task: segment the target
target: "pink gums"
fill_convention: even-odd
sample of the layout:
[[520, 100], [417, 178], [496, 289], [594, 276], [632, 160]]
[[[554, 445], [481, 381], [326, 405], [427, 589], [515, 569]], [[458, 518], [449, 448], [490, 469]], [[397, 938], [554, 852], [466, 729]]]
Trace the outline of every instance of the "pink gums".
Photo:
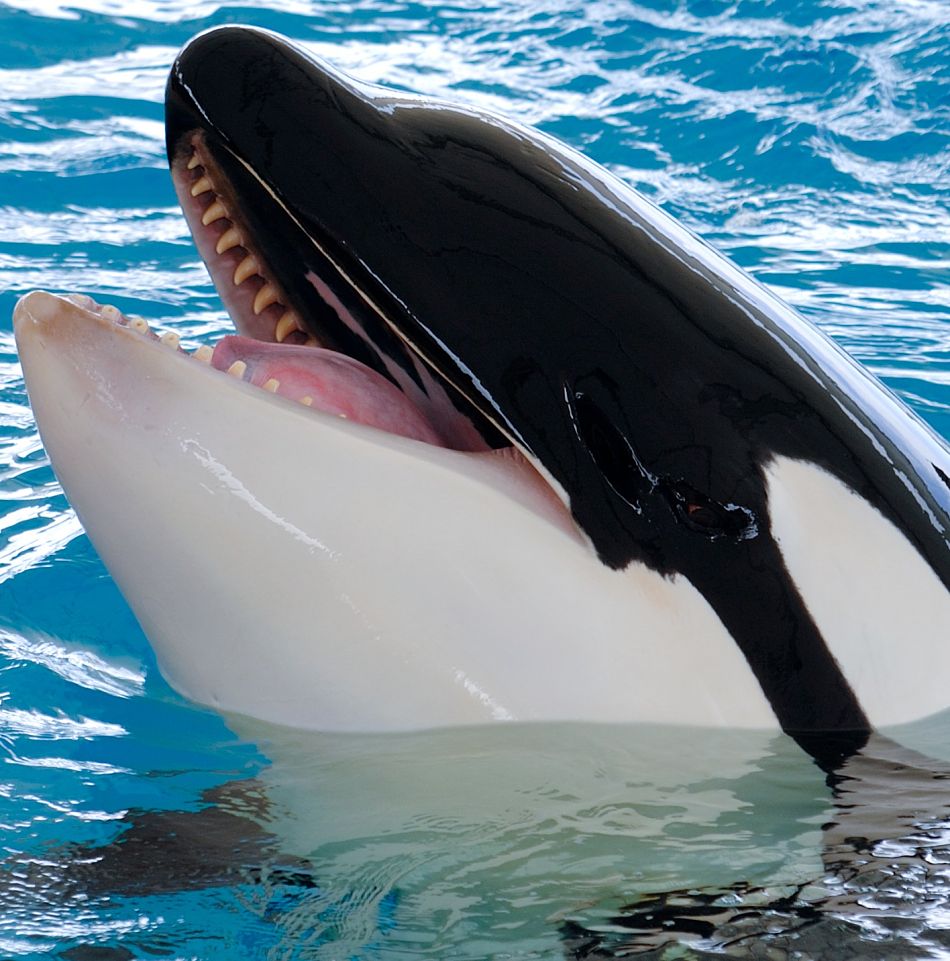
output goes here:
[[448, 446], [437, 430], [420, 410], [390, 381], [361, 363], [345, 355], [324, 348], [269, 344], [242, 336], [226, 336], [215, 347], [211, 363], [215, 368], [226, 371], [237, 361], [243, 361], [247, 366], [242, 379], [262, 389], [271, 380], [278, 381], [275, 394], [300, 402], [309, 397], [313, 408], [385, 431], [438, 446]]

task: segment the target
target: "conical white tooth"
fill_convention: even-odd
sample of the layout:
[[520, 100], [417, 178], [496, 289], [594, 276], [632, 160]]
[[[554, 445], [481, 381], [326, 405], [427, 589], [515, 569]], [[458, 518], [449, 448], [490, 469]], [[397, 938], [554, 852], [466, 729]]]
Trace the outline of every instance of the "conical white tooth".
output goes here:
[[310, 335], [304, 342], [303, 346], [319, 346], [319, 342], [314, 336]]
[[259, 264], [256, 258], [252, 255], [248, 255], [237, 267], [234, 274], [233, 281], [235, 285], [239, 285], [250, 277], [259, 273]]
[[213, 189], [211, 181], [207, 176], [203, 176], [192, 185], [191, 190], [191, 194], [194, 198], [203, 193]]
[[220, 199], [216, 199], [207, 209], [202, 216], [202, 224], [206, 227], [217, 220], [228, 217], [228, 212], [224, 204]]
[[102, 308], [100, 314], [103, 318], [113, 322], [117, 322], [122, 318], [122, 314], [115, 306], [106, 304]]
[[216, 250], [217, 254], [222, 254], [231, 249], [238, 246], [242, 243], [242, 237], [238, 228], [233, 226], [222, 234], [217, 243]]
[[203, 363], [210, 364], [213, 356], [213, 348], [207, 345], [202, 345], [197, 348], [193, 355], [195, 359]]
[[269, 378], [263, 385], [263, 389], [273, 393], [276, 393], [280, 385], [279, 379], [273, 378]]
[[275, 287], [270, 284], [265, 284], [258, 292], [254, 299], [253, 308], [255, 315], [259, 315], [263, 310], [274, 303], [278, 301], [278, 293]]
[[191, 170], [200, 165], [201, 164], [201, 160], [196, 150], [192, 156], [189, 160], [187, 165], [187, 169]]
[[278, 343], [282, 343], [291, 332], [300, 329], [297, 316], [294, 311], [287, 311], [281, 317], [277, 323], [275, 330], [275, 338]]
[[67, 295], [66, 299], [80, 307], [87, 310], [92, 310], [96, 305], [94, 299], [84, 294], [75, 293]]
[[230, 366], [227, 371], [228, 374], [238, 378], [242, 378], [247, 368], [247, 364], [242, 360], [236, 360]]
[[307, 395], [299, 399], [300, 403], [306, 406], [312, 406], [313, 400], [311, 396]]
[[167, 331], [161, 335], [160, 339], [161, 343], [174, 349], [179, 348], [180, 336], [177, 332], [171, 331]]

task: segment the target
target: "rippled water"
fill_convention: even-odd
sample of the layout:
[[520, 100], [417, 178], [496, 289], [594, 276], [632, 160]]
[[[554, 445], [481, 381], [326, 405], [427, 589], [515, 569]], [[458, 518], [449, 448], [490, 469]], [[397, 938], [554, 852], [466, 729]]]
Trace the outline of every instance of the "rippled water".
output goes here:
[[[733, 951], [801, 951], [805, 957], [946, 957], [950, 916], [943, 867], [945, 783], [916, 768], [861, 802], [893, 827], [905, 809], [879, 801], [908, 784], [917, 821], [902, 839], [882, 828], [871, 869], [855, 878], [826, 873], [839, 840], [820, 830], [831, 809], [830, 793], [816, 769], [784, 738], [564, 726], [382, 738], [308, 737], [235, 727], [175, 696], [158, 675], [148, 645], [66, 504], [40, 446], [17, 364], [9, 320], [17, 296], [33, 288], [82, 291], [180, 332], [187, 347], [218, 337], [228, 325], [175, 204], [163, 156], [162, 97], [166, 72], [177, 48], [196, 31], [223, 22], [250, 22], [283, 32], [360, 77], [492, 107], [559, 136], [606, 164], [780, 292], [875, 371], [945, 436], [950, 436], [950, 29], [943, 0], [846, 0], [435, 2], [278, 2], [267, 8], [207, 3], [20, 0], [0, 5], [0, 740], [0, 821], [6, 858], [0, 878], [0, 956], [12, 958], [502, 958], [610, 957], [630, 951], [630, 904], [653, 892], [680, 891], [681, 914], [710, 891], [723, 903], [765, 906]], [[934, 755], [950, 740], [950, 721], [926, 730]], [[805, 924], [808, 904], [824, 906], [822, 923]], [[714, 938], [681, 956], [720, 951]], [[854, 783], [877, 785], [873, 763]], [[824, 877], [824, 887], [798, 892], [797, 885]]]

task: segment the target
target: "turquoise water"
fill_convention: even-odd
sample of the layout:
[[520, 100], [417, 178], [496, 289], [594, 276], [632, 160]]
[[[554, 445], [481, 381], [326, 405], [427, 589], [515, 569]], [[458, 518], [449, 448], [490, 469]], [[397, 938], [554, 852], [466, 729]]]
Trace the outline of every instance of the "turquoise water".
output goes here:
[[[607, 165], [771, 286], [866, 363], [942, 434], [950, 437], [950, 26], [941, 0], [717, 2], [398, 2], [277, 2], [267, 8], [207, 3], [22, 0], [0, 5], [0, 672], [0, 820], [5, 869], [0, 876], [0, 957], [268, 959], [581, 958], [568, 923], [603, 932], [598, 950], [622, 952], [617, 912], [650, 891], [726, 891], [743, 881], [778, 897], [822, 875], [830, 794], [815, 770], [786, 738], [571, 726], [389, 738], [301, 737], [232, 723], [182, 700], [161, 679], [146, 641], [68, 507], [39, 444], [16, 359], [9, 319], [16, 297], [36, 287], [85, 293], [180, 333], [186, 347], [214, 340], [229, 327], [177, 209], [164, 162], [162, 106], [164, 76], [179, 45], [214, 23], [249, 22], [279, 30], [362, 78], [491, 107], [552, 132]], [[896, 876], [883, 909], [868, 902], [880, 879], [860, 890], [861, 911], [821, 934], [820, 949], [792, 939], [808, 957], [946, 957], [947, 881], [930, 855]], [[259, 848], [210, 853], [209, 825], [174, 812], [239, 811], [267, 828]], [[919, 816], [938, 818], [949, 797], [925, 778]], [[950, 740], [949, 721], [928, 729], [932, 746]], [[175, 845], [193, 824], [197, 839]], [[708, 943], [681, 956], [720, 950]]]

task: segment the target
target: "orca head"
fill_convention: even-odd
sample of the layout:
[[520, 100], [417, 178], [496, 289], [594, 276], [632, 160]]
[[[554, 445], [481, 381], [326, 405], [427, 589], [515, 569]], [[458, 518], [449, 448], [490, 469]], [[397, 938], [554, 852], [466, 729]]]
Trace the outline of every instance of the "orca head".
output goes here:
[[[926, 634], [910, 652], [940, 647], [948, 632], [948, 461], [945, 446], [854, 363], [774, 297], [595, 165], [539, 134], [476, 111], [356, 83], [269, 33], [245, 28], [221, 28], [193, 39], [177, 59], [168, 87], [168, 147], [184, 206], [191, 204], [188, 163], [195, 156], [223, 194], [264, 273], [307, 335], [362, 360], [410, 395], [457, 446], [515, 444], [551, 480], [606, 566], [638, 564], [687, 579], [704, 594], [749, 661], [784, 727], [791, 730], [862, 729], [869, 723], [842, 662], [876, 657], [880, 647], [901, 648], [907, 638], [874, 636], [874, 622]], [[850, 586], [845, 569], [866, 552], [898, 550], [904, 553], [870, 557], [888, 579], [902, 565], [926, 581], [926, 614], [905, 623], [906, 604], [895, 618], [880, 613], [895, 598], [866, 595], [878, 582], [858, 563]], [[849, 638], [834, 609], [855, 600], [868, 611]], [[808, 603], [814, 571], [818, 579], [846, 596]], [[210, 259], [225, 299], [239, 299], [232, 282]], [[833, 543], [857, 537], [842, 554]]]
[[[550, 479], [604, 564], [617, 570], [638, 563], [670, 577], [680, 575], [701, 591], [745, 655], [786, 730], [866, 729], [871, 699], [886, 721], [907, 713], [888, 710], [885, 678], [852, 680], [870, 662], [909, 661], [895, 698], [914, 700], [914, 678], [929, 671], [920, 658], [950, 641], [947, 452], [941, 442], [856, 364], [768, 292], [597, 166], [543, 135], [476, 111], [355, 82], [267, 32], [230, 26], [200, 35], [181, 52], [168, 83], [168, 149], [177, 185], [200, 245], [197, 213], [221, 195], [266, 278], [305, 333], [364, 362], [412, 398], [450, 447], [515, 445]], [[251, 299], [229, 276], [237, 255], [207, 257], [225, 300]], [[216, 190], [195, 200], [188, 187], [208, 170]], [[244, 321], [259, 338], [271, 341], [272, 318]], [[922, 683], [922, 701], [935, 710], [947, 701]]]

